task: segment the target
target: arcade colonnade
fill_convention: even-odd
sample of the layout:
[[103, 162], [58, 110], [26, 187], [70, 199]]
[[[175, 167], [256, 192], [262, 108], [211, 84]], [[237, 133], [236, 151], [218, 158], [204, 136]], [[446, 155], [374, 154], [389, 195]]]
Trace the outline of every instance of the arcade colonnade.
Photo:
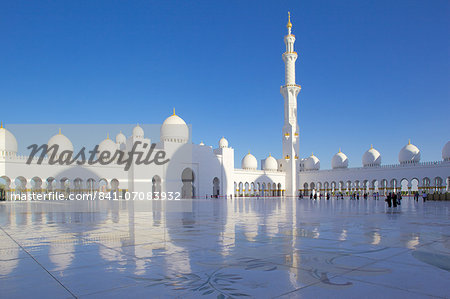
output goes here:
[[[5, 190], [7, 200], [11, 199], [13, 195], [32, 197], [29, 195], [38, 194], [62, 193], [66, 197], [70, 194], [93, 194], [97, 192], [110, 193], [115, 193], [117, 198], [120, 193], [124, 199], [123, 194], [128, 191], [128, 180], [120, 178], [68, 177], [69, 176], [59, 177], [55, 177], [51, 176], [46, 178], [35, 176], [30, 178], [21, 175], [14, 178], [3, 176], [0, 177], [0, 187]], [[197, 178], [192, 168], [186, 167], [180, 175], [179, 184], [179, 189], [173, 192], [179, 192], [183, 198], [191, 198], [198, 197], [195, 181]], [[164, 191], [164, 179], [158, 175], [153, 175], [148, 178], [148, 184], [152, 186], [147, 190], [151, 190], [154, 196]], [[217, 197], [221, 195], [220, 184], [220, 178], [214, 177], [210, 183], [210, 190], [211, 194]]]
[[234, 182], [235, 197], [258, 197], [256, 196], [265, 197], [278, 197], [285, 196], [285, 191], [281, 183], [269, 182], [244, 182]]
[[333, 195], [340, 193], [347, 195], [354, 193], [365, 194], [363, 193], [371, 194], [375, 192], [381, 195], [385, 195], [390, 192], [401, 192], [405, 195], [410, 195], [414, 192], [418, 191], [420, 193], [424, 192], [429, 193], [444, 193], [450, 191], [450, 176], [446, 177], [437, 176], [433, 177], [424, 176], [424, 177], [403, 178], [399, 179], [394, 178], [390, 179], [385, 178], [381, 179], [349, 180], [334, 180], [330, 181], [326, 180], [315, 180], [305, 181], [299, 188], [299, 194], [308, 195], [313, 194], [318, 192], [323, 193], [330, 193]]

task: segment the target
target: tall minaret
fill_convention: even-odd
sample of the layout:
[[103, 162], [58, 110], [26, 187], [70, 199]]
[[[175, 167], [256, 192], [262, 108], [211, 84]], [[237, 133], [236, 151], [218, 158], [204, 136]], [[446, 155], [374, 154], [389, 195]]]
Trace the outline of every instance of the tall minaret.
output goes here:
[[282, 133], [283, 147], [283, 158], [286, 162], [286, 196], [297, 196], [297, 164], [299, 148], [298, 139], [299, 141], [299, 128], [297, 120], [297, 96], [300, 91], [301, 87], [295, 83], [295, 65], [298, 55], [294, 50], [295, 36], [291, 33], [292, 25], [290, 21], [290, 13], [287, 14], [289, 19], [287, 24], [288, 34], [283, 38], [286, 46], [286, 51], [282, 56], [285, 66], [285, 85], [280, 88], [280, 91], [284, 98], [284, 124]]

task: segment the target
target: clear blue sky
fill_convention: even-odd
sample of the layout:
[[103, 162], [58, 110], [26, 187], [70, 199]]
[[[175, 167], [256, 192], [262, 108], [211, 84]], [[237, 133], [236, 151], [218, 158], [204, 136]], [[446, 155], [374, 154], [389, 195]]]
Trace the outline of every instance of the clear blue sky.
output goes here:
[[286, 33], [287, 10], [291, 11], [297, 51], [297, 83], [303, 85], [299, 97], [300, 151], [303, 158], [312, 152], [321, 159], [322, 169], [329, 168], [332, 155], [340, 148], [348, 155], [351, 166], [361, 166], [361, 155], [373, 144], [383, 155], [383, 164], [397, 163], [399, 149], [410, 139], [422, 150], [422, 161], [441, 160], [441, 148], [449, 140], [450, 82], [449, 52], [450, 2], [446, 0], [420, 1], [107, 1], [0, 1], [0, 100], [2, 104], [0, 118], [7, 123], [161, 123], [176, 108], [179, 115], [192, 125], [194, 142], [204, 141], [207, 145], [215, 145], [223, 134], [235, 149], [237, 165], [248, 149], [260, 160], [270, 153], [280, 158], [283, 117], [283, 99], [279, 91], [284, 79], [284, 67], [281, 56], [284, 50], [283, 37]]

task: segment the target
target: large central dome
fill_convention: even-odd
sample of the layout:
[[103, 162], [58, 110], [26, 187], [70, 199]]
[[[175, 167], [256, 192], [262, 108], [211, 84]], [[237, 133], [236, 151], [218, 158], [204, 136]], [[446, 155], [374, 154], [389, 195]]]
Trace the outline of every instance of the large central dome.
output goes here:
[[183, 119], [176, 115], [174, 110], [174, 113], [164, 121], [161, 127], [160, 137], [161, 141], [181, 143], [187, 143], [189, 138], [189, 129], [187, 125]]

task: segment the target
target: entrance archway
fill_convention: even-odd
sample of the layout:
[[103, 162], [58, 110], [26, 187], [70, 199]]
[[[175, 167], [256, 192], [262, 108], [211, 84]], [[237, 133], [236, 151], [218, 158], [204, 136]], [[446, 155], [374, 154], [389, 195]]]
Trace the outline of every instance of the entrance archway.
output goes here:
[[213, 180], [213, 197], [214, 197], [218, 198], [220, 194], [220, 181], [216, 176]]
[[181, 177], [183, 185], [181, 190], [181, 194], [182, 198], [191, 198], [195, 197], [195, 189], [194, 182], [195, 178], [194, 173], [191, 168], [187, 168], [183, 170]]

